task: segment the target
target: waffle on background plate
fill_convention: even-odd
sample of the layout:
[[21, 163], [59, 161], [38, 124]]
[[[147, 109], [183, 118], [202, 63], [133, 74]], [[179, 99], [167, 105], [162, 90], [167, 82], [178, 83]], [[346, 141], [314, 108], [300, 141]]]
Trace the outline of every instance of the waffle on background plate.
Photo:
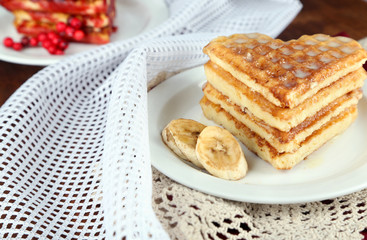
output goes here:
[[211, 41], [203, 50], [211, 59], [204, 66], [207, 82], [203, 89], [204, 95], [200, 103], [205, 116], [221, 125], [230, 131], [252, 151], [278, 169], [290, 169], [335, 136], [347, 129], [357, 116], [357, 103], [362, 97], [362, 87], [367, 75], [362, 66], [367, 59], [367, 52], [354, 40], [344, 37], [332, 37], [322, 34], [318, 34], [310, 36], [305, 35], [298, 39], [286, 42], [258, 33], [238, 34], [227, 37], [219, 37]]
[[12, 12], [14, 16], [14, 24], [18, 32], [30, 36], [37, 36], [39, 33], [55, 31], [57, 22], [62, 22], [67, 23], [72, 17], [76, 17], [80, 19], [82, 23], [82, 30], [86, 33], [84, 38], [79, 41], [81, 42], [99, 44], [109, 43], [110, 37], [114, 30], [113, 21], [115, 17], [115, 0], [38, 0], [0, 0], [0, 4], [8, 10]]

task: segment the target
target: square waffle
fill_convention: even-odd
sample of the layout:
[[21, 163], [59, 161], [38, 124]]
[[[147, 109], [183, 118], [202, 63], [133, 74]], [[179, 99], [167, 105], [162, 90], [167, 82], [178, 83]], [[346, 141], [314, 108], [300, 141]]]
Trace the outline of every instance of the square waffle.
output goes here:
[[362, 66], [367, 59], [367, 52], [355, 41], [349, 38], [341, 37], [332, 37], [321, 34], [309, 36], [303, 36], [299, 39], [286, 42], [256, 33], [250, 34], [236, 34], [229, 37], [219, 37], [211, 41], [203, 50], [211, 59], [204, 65], [207, 82], [203, 89], [204, 95], [200, 103], [205, 116], [228, 129], [252, 151], [278, 169], [290, 169], [310, 154], [336, 135], [344, 131], [357, 117], [357, 103], [362, 97], [362, 87], [367, 75]]

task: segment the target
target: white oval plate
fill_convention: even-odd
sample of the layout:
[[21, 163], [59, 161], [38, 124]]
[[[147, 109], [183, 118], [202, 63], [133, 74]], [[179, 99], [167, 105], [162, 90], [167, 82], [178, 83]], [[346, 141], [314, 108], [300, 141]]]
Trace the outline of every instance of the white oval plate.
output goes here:
[[[119, 41], [133, 37], [154, 27], [161, 23], [168, 18], [168, 10], [163, 0], [116, 0], [116, 15], [115, 24], [119, 30], [111, 35], [111, 42]], [[20, 39], [22, 35], [16, 32], [16, 30], [13, 24], [13, 15], [0, 6], [0, 26], [1, 32], [0, 55], [0, 60], [21, 64], [45, 66], [56, 62], [67, 56], [97, 47], [100, 45], [91, 44], [71, 43], [65, 53], [65, 55], [50, 55], [46, 50], [41, 47], [24, 49], [18, 52], [4, 47], [2, 42], [5, 37], [9, 36], [16, 40]]]
[[193, 119], [208, 125], [215, 125], [215, 123], [206, 119], [202, 113], [199, 102], [203, 94], [201, 88], [205, 81], [203, 67], [199, 67], [181, 73], [165, 81], [150, 91], [148, 95], [149, 126], [151, 158], [152, 165], [168, 177], [182, 184], [205, 193], [224, 198], [239, 201], [258, 203], [283, 204], [308, 202], [328, 199], [352, 193], [367, 187], [367, 98], [365, 94], [359, 104], [359, 115], [356, 121], [342, 134], [334, 138], [291, 170], [277, 170], [248, 150], [242, 145], [250, 168], [244, 179], [237, 181], [230, 181], [217, 178], [181, 160], [170, 151], [161, 140], [161, 132], [165, 125], [174, 119], [181, 118]]

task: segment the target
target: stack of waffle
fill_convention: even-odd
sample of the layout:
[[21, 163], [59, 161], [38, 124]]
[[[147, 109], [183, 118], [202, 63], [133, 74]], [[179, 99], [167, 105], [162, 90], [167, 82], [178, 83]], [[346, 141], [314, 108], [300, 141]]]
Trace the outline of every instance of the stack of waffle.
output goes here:
[[45, 32], [55, 31], [57, 22], [63, 22], [67, 24], [69, 19], [76, 17], [80, 19], [82, 23], [82, 29], [86, 36], [80, 41], [82, 42], [100, 44], [106, 43], [110, 41], [110, 36], [113, 31], [113, 20], [115, 16], [115, 0], [36, 0], [0, 0], [0, 4], [13, 13], [15, 17], [14, 24], [18, 32], [30, 36], [36, 36], [40, 33]]
[[229, 130], [252, 151], [278, 169], [290, 169], [329, 140], [346, 129], [355, 119], [357, 115], [357, 104], [362, 95], [361, 87], [367, 75], [362, 66], [367, 58], [367, 52], [354, 40], [344, 37], [332, 37], [321, 34], [309, 36], [303, 36], [299, 39], [286, 42], [256, 33], [249, 34], [236, 34], [229, 37], [219, 37], [210, 42], [203, 50], [211, 59], [205, 65], [205, 73], [208, 81], [203, 88], [204, 96], [200, 102], [204, 115]]

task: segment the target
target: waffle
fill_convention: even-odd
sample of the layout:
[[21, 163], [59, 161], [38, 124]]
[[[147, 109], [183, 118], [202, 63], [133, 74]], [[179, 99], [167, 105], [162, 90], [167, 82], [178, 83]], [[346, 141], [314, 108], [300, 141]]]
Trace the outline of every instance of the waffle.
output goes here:
[[291, 109], [277, 106], [271, 102], [262, 95], [234, 77], [229, 73], [225, 71], [220, 67], [210, 61], [204, 65], [204, 68], [207, 80], [213, 87], [220, 90], [223, 95], [228, 96], [228, 100], [241, 107], [247, 109], [267, 124], [276, 128], [282, 131], [288, 131], [300, 124], [308, 117], [312, 116], [337, 98], [355, 89], [362, 87], [367, 76], [366, 71], [361, 67], [354, 71], [339, 79], [327, 87], [322, 89], [311, 98], [307, 99], [296, 107]]
[[290, 169], [333, 137], [347, 129], [357, 116], [357, 103], [363, 96], [361, 88], [367, 75], [362, 65], [367, 59], [367, 52], [355, 41], [349, 38], [341, 37], [334, 38], [323, 34], [318, 34], [311, 36], [303, 36], [299, 39], [286, 42], [271, 38], [265, 35], [256, 33], [252, 34], [236, 34], [229, 37], [219, 37], [210, 42], [203, 50], [211, 59], [204, 65], [207, 82], [203, 88], [204, 95], [200, 103], [203, 112], [206, 117], [225, 127], [236, 136], [252, 151], [278, 169]]
[[[36, 36], [43, 32], [45, 33], [53, 31], [56, 31], [56, 23], [61, 22], [67, 23], [71, 18], [76, 17], [83, 22], [82, 29], [85, 34], [84, 38], [77, 41], [87, 43], [102, 44], [110, 42], [110, 36], [114, 31], [113, 21], [115, 17], [115, 0], [39, 0], [35, 1], [31, 0], [0, 0], [0, 4], [6, 8], [14, 14], [14, 25], [19, 33], [29, 36]], [[74, 39], [70, 38], [71, 42]]]
[[210, 58], [213, 62], [258, 93], [262, 94], [265, 98], [276, 106], [293, 108], [323, 88], [347, 74], [360, 68], [367, 58], [367, 52], [355, 41], [349, 38], [343, 37], [332, 37], [322, 34], [318, 34], [310, 36], [305, 35], [297, 40], [292, 40], [288, 42], [284, 42], [259, 33], [253, 33], [251, 34], [236, 34], [229, 37], [219, 37], [211, 41], [203, 50]]
[[332, 118], [329, 122], [319, 129], [314, 132], [301, 143], [301, 147], [296, 151], [291, 153], [286, 152], [280, 153], [267, 141], [263, 138], [262, 138], [245, 125], [238, 121], [232, 116], [218, 105], [211, 102], [205, 97], [199, 102], [205, 116], [221, 125], [236, 136], [240, 141], [246, 145], [248, 149], [256, 153], [260, 157], [271, 164], [274, 168], [279, 169], [287, 170], [292, 168], [306, 157], [319, 148], [335, 136], [341, 133], [347, 129], [357, 116], [357, 109], [355, 105], [345, 110], [336, 117]]
[[267, 140], [279, 153], [288, 152], [295, 152], [300, 146], [302, 142], [316, 130], [346, 109], [358, 103], [358, 100], [362, 98], [362, 89], [357, 89], [352, 91], [338, 98], [328, 105], [323, 108], [314, 115], [308, 118], [300, 124], [288, 131], [282, 131], [267, 124], [262, 120], [258, 118], [246, 109], [244, 110], [239, 106], [234, 104], [230, 101], [228, 101], [228, 97], [222, 94], [208, 83], [203, 90], [206, 98], [214, 104], [216, 104], [235, 118], [239, 122], [246, 125], [254, 132], [261, 137]]

